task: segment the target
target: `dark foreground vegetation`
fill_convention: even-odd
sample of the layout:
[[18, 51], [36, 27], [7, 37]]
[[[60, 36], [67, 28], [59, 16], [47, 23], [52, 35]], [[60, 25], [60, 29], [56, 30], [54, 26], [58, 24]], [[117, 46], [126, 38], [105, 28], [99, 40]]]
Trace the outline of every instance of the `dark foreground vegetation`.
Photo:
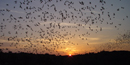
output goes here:
[[82, 55], [78, 55], [70, 57], [66, 56], [58, 56], [46, 54], [45, 55], [37, 54], [21, 53], [23, 52], [19, 53], [10, 53], [12, 52], [6, 53], [0, 52], [0, 65], [130, 65], [130, 52], [128, 51], [115, 51], [111, 52], [104, 51], [97, 53], [91, 53]]

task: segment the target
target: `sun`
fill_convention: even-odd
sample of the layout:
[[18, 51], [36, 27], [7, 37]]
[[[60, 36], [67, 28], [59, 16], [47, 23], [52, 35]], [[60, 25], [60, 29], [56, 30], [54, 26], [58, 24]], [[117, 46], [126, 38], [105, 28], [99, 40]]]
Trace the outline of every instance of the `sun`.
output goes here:
[[70, 53], [69, 56], [72, 56]]

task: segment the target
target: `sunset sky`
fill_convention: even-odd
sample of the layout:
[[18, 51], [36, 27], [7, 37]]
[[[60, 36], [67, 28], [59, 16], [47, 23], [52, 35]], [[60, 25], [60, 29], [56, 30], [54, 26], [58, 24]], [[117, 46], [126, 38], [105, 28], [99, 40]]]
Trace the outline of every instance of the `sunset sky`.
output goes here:
[[[16, 52], [20, 51], [21, 52], [35, 53], [42, 54], [47, 53], [54, 54], [59, 55], [57, 54], [63, 55], [67, 55], [71, 54], [73, 55], [78, 54], [82, 54], [92, 52], [98, 52], [105, 49], [105, 50], [109, 51], [116, 50], [126, 50], [130, 51], [130, 43], [126, 43], [122, 44], [118, 43], [117, 46], [119, 47], [115, 48], [111, 48], [115, 46], [114, 42], [115, 44], [115, 40], [121, 33], [122, 35], [126, 33], [130, 30], [130, 0], [104, 0], [101, 4], [100, 0], [48, 0], [37, 0], [0, 0], [0, 49], [4, 49], [2, 50], [6, 52], [9, 51]], [[109, 48], [108, 50], [109, 43], [111, 47], [110, 50]]]

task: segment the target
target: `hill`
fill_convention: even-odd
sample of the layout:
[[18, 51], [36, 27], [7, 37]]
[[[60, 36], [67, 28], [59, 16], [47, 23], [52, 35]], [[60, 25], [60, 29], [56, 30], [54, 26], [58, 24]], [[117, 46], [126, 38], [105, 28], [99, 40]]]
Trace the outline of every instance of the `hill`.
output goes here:
[[76, 55], [71, 57], [67, 56], [58, 56], [46, 54], [42, 55], [43, 54], [36, 54], [22, 53], [24, 52], [18, 53], [10, 53], [12, 52], [6, 53], [0, 52], [0, 65], [130, 65], [130, 52], [128, 51], [114, 51], [110, 52], [106, 51], [102, 51], [98, 53], [92, 53], [81, 55]]

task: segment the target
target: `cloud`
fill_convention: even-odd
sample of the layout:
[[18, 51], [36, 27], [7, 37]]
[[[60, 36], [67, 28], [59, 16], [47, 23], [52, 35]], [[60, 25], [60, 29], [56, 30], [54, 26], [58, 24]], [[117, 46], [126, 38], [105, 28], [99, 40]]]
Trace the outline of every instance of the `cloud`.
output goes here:
[[87, 12], [86, 10], [82, 12], [86, 12], [92, 13], [90, 12], [96, 13], [100, 13], [102, 12], [95, 11], [91, 11], [87, 10]]
[[[58, 25], [59, 22], [55, 22], [51, 21], [49, 22], [40, 22], [41, 25], [47, 24], [51, 24], [50, 23]], [[64, 25], [69, 26], [76, 26], [76, 24], [72, 23], [60, 23], [61, 26], [66, 26]]]
[[92, 41], [96, 40], [100, 40], [100, 38], [87, 38], [87, 39]]
[[63, 25], [72, 26], [77, 26], [75, 24], [69, 23], [62, 23], [59, 25]]
[[15, 42], [13, 40], [9, 41], [7, 40], [8, 38], [7, 37], [3, 38], [1, 36], [0, 41], [2, 43], [10, 43]]
[[[102, 28], [102, 30], [110, 30], [114, 28], [110, 27], [99, 27], [97, 28], [96, 26], [92, 26], [91, 29], [98, 29]], [[89, 29], [89, 26], [85, 28], [85, 29]]]
[[15, 10], [11, 10], [11, 12], [18, 13], [25, 13], [23, 12], [17, 11]]
[[72, 53], [80, 51], [75, 48], [76, 47], [70, 46], [72, 47], [67, 47], [63, 49], [59, 49], [56, 51], [62, 51], [68, 53]]

